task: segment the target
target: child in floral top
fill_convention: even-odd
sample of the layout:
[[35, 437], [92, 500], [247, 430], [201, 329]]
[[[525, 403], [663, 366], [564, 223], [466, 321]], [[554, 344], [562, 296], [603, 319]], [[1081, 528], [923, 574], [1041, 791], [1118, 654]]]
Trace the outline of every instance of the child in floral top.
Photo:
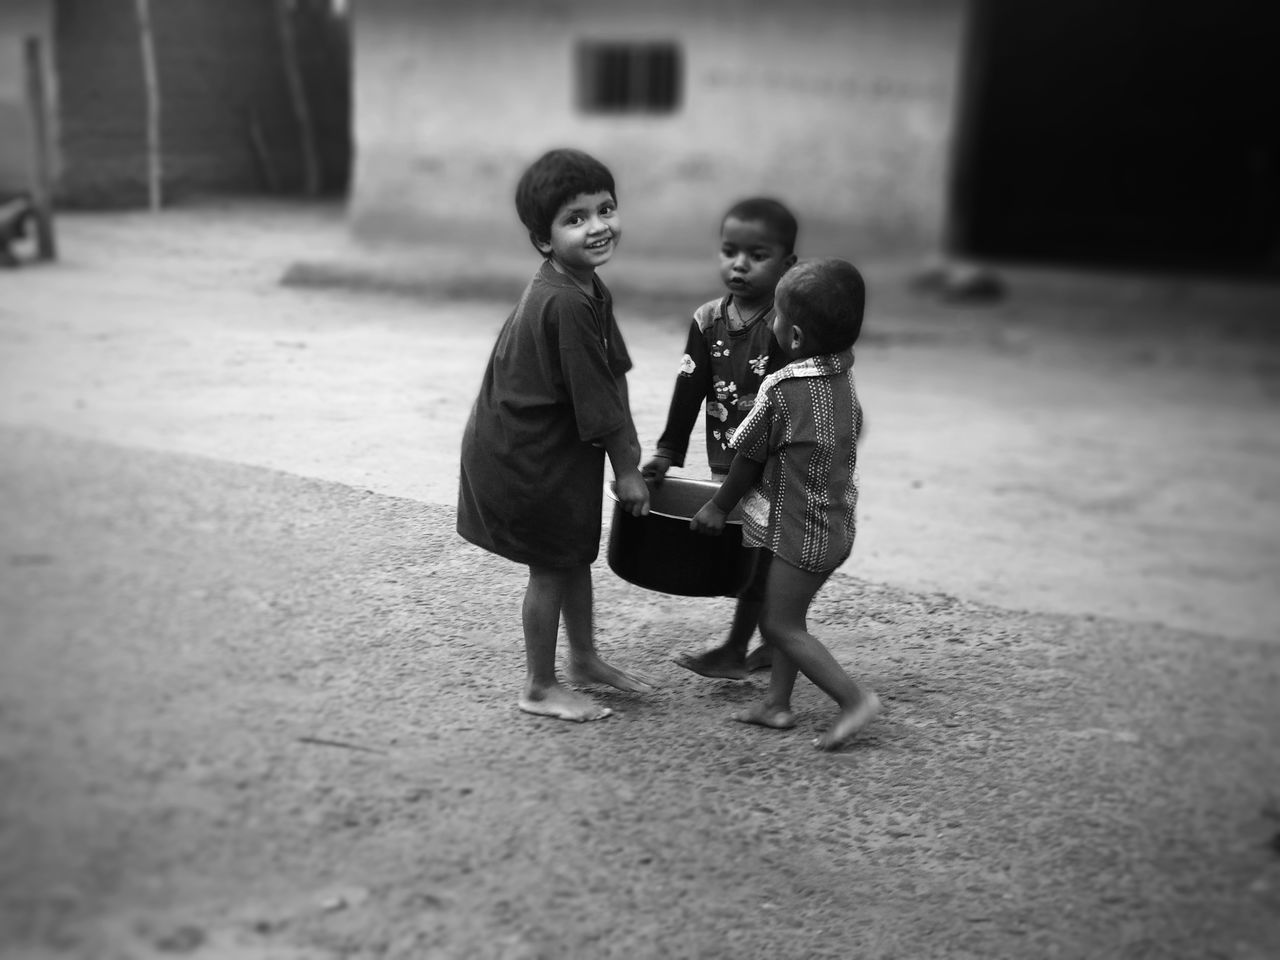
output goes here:
[[720, 533], [730, 510], [742, 500], [745, 543], [772, 553], [760, 629], [773, 652], [770, 684], [764, 701], [734, 719], [773, 728], [794, 727], [790, 696], [799, 671], [837, 702], [839, 712], [833, 724], [814, 741], [820, 749], [836, 749], [873, 720], [881, 708], [878, 697], [847, 674], [807, 626], [807, 612], [815, 594], [852, 550], [858, 492], [857, 445], [863, 417], [853, 378], [853, 346], [861, 330], [866, 290], [860, 273], [846, 260], [828, 259], [797, 263], [778, 285], [774, 335], [791, 362], [765, 380], [751, 414], [741, 423], [732, 440], [736, 453], [728, 475], [715, 495], [694, 517], [690, 527], [703, 533]]
[[[720, 275], [728, 294], [700, 306], [695, 312], [673, 392], [666, 427], [658, 441], [655, 456], [642, 468], [645, 476], [659, 484], [671, 466], [683, 467], [693, 427], [705, 403], [706, 450], [713, 479], [724, 479], [734, 456], [730, 444], [735, 430], [750, 411], [763, 378], [784, 362], [773, 337], [774, 291], [780, 278], [796, 260], [794, 249], [798, 228], [794, 215], [777, 200], [757, 196], [735, 203], [722, 218], [720, 236]], [[721, 646], [697, 655], [681, 655], [674, 662], [699, 674], [712, 678], [745, 679], [749, 671], [769, 666], [769, 648], [761, 646], [748, 657], [746, 649], [759, 621], [769, 557], [761, 554], [752, 580], [740, 594], [728, 636]]]

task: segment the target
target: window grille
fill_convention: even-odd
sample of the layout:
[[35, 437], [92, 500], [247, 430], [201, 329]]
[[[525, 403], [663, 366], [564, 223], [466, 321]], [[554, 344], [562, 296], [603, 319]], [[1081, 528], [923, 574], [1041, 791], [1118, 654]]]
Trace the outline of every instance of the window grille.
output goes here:
[[680, 52], [673, 42], [628, 43], [608, 42], [581, 42], [578, 48], [578, 74], [579, 106], [588, 113], [661, 113], [674, 111], [679, 105], [682, 76]]

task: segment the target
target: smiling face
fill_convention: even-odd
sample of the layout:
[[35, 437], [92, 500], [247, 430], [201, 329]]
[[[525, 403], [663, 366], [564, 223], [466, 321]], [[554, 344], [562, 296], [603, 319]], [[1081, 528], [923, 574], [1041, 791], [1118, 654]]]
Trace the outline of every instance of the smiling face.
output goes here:
[[721, 229], [720, 262], [721, 279], [740, 306], [749, 310], [761, 307], [773, 298], [776, 285], [785, 272], [796, 260], [768, 224], [761, 220], [746, 220], [731, 216], [724, 221]]
[[602, 191], [594, 193], [577, 195], [561, 206], [551, 222], [550, 239], [536, 242], [539, 250], [549, 256], [555, 268], [589, 289], [595, 270], [609, 261], [620, 238], [621, 230], [616, 200], [610, 191]]

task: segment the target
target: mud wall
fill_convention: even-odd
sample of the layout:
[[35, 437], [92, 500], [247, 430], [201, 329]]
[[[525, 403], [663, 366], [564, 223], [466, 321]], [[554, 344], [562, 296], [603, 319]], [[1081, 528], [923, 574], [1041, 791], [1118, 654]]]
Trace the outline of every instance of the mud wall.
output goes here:
[[[26, 79], [24, 45], [26, 38], [35, 36], [44, 42], [48, 62], [47, 46], [51, 31], [50, 11], [47, 0], [4, 0], [0, 5], [0, 195], [28, 188], [30, 184], [32, 152], [31, 131], [26, 100]], [[55, 95], [52, 72], [46, 63], [46, 85], [51, 98]]]
[[[547, 147], [573, 144], [595, 153], [612, 166], [618, 179], [627, 247], [683, 255], [708, 248], [722, 209], [736, 197], [762, 191], [794, 205], [802, 220], [801, 252], [870, 256], [936, 249], [941, 239], [951, 119], [964, 6], [960, 0], [803, 0], [780, 4], [741, 0], [688, 4], [678, 0], [584, 5], [542, 0], [477, 0], [466, 5], [433, 0], [363, 0], [354, 10], [356, 169], [350, 216], [357, 236], [410, 241], [524, 244], [510, 198], [521, 167]], [[683, 97], [674, 113], [586, 114], [577, 107], [575, 51], [582, 40], [675, 42], [683, 60]]]
[[[298, 133], [289, 104], [272, 4], [254, 0], [166, 0], [152, 4], [154, 38], [162, 106], [163, 150], [166, 194], [170, 199], [194, 192], [256, 191], [267, 188], [272, 178], [283, 184], [297, 183], [301, 163]], [[143, 202], [146, 194], [146, 100], [141, 53], [133, 0], [56, 0], [57, 68], [61, 85], [61, 145], [64, 164], [59, 193], [63, 203], [92, 206], [134, 206]], [[255, 149], [254, 128], [262, 149]]]

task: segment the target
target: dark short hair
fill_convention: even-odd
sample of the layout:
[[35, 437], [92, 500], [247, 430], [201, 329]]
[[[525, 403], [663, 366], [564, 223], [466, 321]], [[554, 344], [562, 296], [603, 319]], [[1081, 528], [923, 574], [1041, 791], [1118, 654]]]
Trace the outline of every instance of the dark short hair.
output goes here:
[[518, 182], [515, 195], [516, 210], [534, 245], [549, 240], [553, 220], [560, 207], [578, 195], [609, 191], [616, 203], [617, 197], [613, 176], [605, 165], [585, 152], [568, 147], [547, 151], [526, 169]]
[[798, 220], [785, 205], [776, 199], [768, 197], [751, 197], [739, 201], [732, 205], [722, 218], [721, 225], [730, 218], [746, 221], [756, 221], [763, 222], [783, 245], [785, 254], [789, 255], [794, 252], [798, 231]]
[[866, 295], [865, 281], [859, 271], [850, 262], [837, 258], [799, 261], [784, 274], [777, 287], [776, 296], [779, 311], [787, 322], [800, 327], [811, 342], [813, 353], [837, 353], [849, 348], [857, 341], [862, 327]]

